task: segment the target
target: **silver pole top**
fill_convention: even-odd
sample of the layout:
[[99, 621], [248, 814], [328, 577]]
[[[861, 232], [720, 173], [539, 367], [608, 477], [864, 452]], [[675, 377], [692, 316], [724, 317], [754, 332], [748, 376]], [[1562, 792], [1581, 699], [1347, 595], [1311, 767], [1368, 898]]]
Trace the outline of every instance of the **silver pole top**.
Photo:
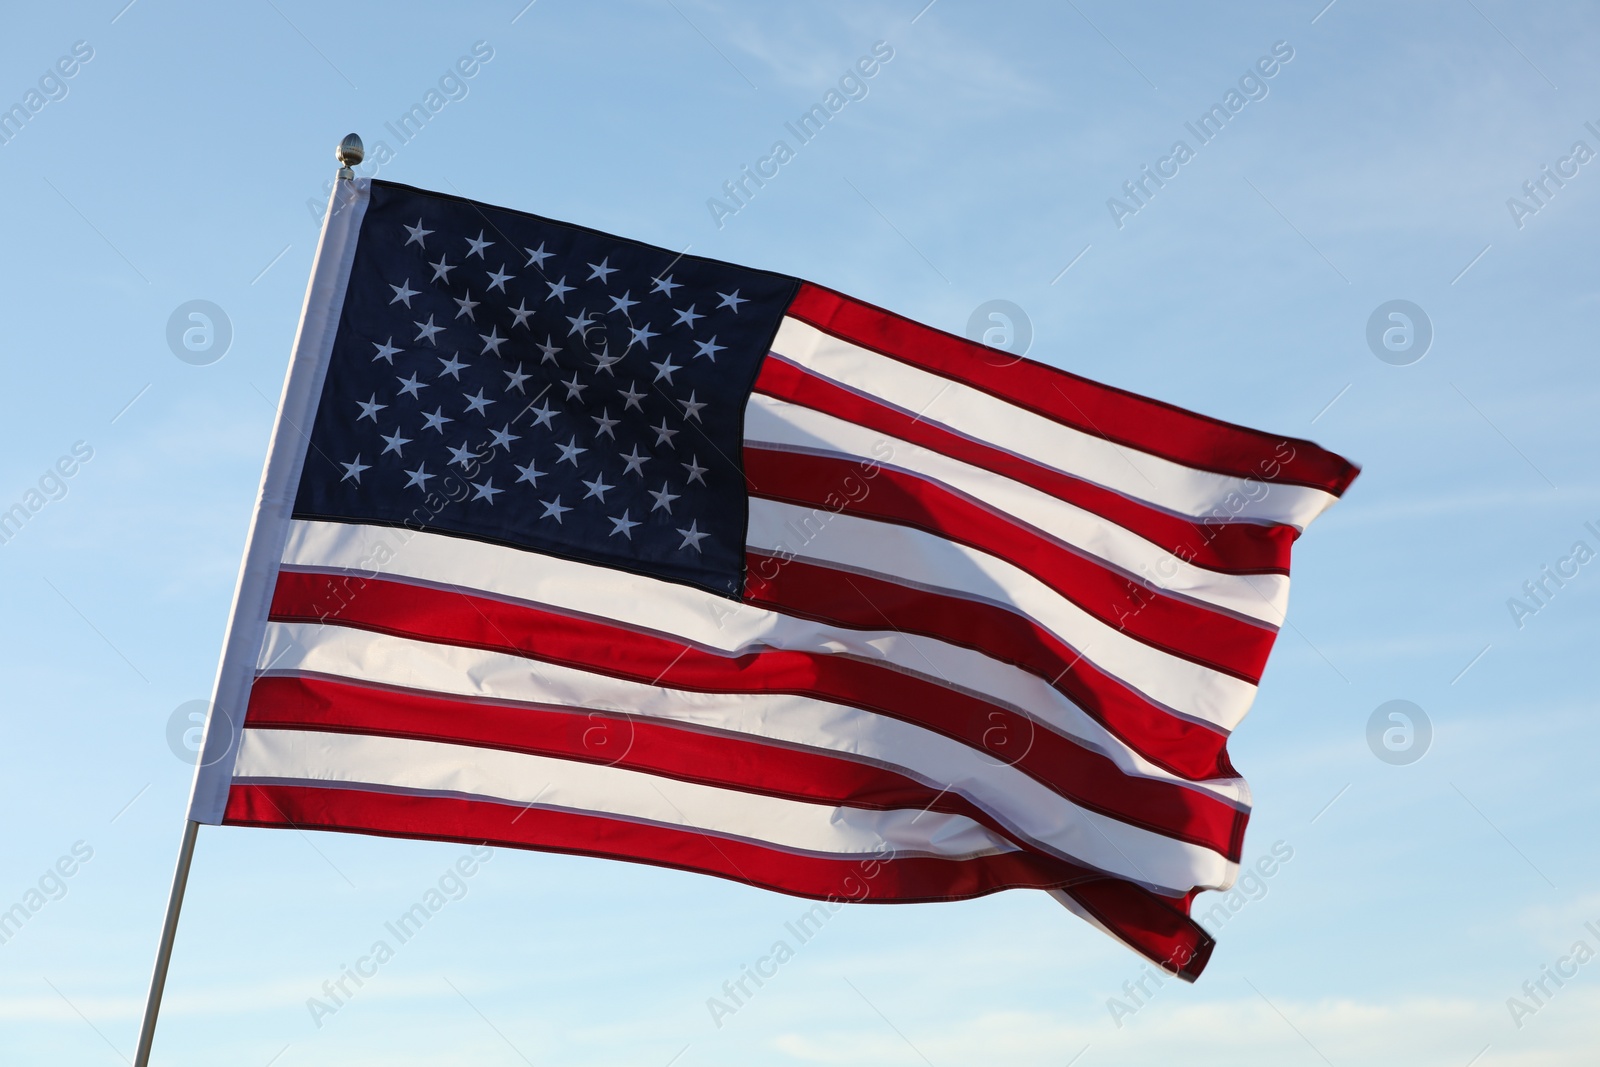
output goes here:
[[341, 165], [337, 174], [338, 179], [350, 180], [355, 177], [352, 167], [361, 163], [364, 157], [364, 148], [362, 140], [357, 134], [352, 132], [344, 137], [336, 149], [336, 159]]

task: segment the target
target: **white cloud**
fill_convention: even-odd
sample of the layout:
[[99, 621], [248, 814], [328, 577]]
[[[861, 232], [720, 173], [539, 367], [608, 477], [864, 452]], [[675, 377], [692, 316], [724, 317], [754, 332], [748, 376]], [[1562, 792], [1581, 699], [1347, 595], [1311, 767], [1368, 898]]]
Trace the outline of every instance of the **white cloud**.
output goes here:
[[1541, 1064], [1547, 1067], [1573, 1067], [1594, 1062], [1589, 1022], [1600, 1009], [1600, 991], [1571, 989], [1515, 1029], [1504, 1001], [1417, 997], [1383, 1003], [1336, 999], [1301, 1001], [1273, 995], [1189, 1003], [1157, 996], [1118, 1030], [1109, 1019], [1088, 1023], [1039, 1012], [990, 1012], [929, 1030], [902, 1019], [849, 1029], [813, 1028], [783, 1034], [772, 1041], [772, 1048], [799, 1062], [852, 1065], [918, 1062], [912, 1047], [934, 1063], [999, 1063], [1058, 1067], [1083, 1052], [1076, 1066], [1182, 1063], [1194, 1067], [1313, 1063], [1461, 1067], [1488, 1045], [1480, 1067]]

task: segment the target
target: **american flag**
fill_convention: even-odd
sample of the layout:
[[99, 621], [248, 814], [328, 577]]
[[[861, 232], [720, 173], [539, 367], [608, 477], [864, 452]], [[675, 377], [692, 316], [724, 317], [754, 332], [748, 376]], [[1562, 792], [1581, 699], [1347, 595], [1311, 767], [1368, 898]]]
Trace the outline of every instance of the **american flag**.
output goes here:
[[1356, 468], [1311, 444], [1230, 425], [984, 347], [798, 279], [681, 254], [535, 216], [376, 180], [341, 181], [313, 274], [240, 582], [190, 814], [196, 822], [321, 829], [496, 844], [660, 864], [817, 899], [869, 902], [953, 901], [1017, 887], [1039, 888], [1167, 969], [1194, 978], [1214, 944], [1188, 913], [1198, 890], [1229, 888], [1238, 873], [1250, 793], [1226, 755], [1227, 736], [1247, 711], [1286, 606], [1290, 544], [1351, 483]]

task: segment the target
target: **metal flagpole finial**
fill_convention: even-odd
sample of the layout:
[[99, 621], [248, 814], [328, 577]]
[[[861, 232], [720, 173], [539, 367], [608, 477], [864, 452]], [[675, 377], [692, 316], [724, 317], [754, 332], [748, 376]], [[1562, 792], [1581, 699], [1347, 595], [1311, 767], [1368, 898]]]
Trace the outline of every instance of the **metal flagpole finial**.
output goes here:
[[336, 149], [336, 158], [341, 165], [337, 175], [339, 179], [351, 180], [355, 177], [352, 167], [361, 163], [364, 157], [364, 148], [362, 140], [357, 134], [352, 132], [344, 137]]

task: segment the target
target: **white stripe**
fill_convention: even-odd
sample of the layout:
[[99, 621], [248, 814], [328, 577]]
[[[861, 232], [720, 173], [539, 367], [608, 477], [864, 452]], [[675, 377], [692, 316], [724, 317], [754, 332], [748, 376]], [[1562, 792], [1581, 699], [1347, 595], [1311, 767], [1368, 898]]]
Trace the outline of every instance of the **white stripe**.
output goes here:
[[701, 693], [642, 683], [508, 654], [384, 635], [341, 626], [298, 623], [271, 625], [260, 661], [265, 675], [312, 674], [451, 696], [594, 710], [679, 723], [853, 757], [906, 774], [933, 789], [962, 795], [1040, 849], [1145, 884], [1158, 891], [1177, 892], [1228, 877], [1230, 868], [1222, 855], [1079, 807], [1019, 771], [957, 741], [898, 720], [850, 706], [790, 694], [763, 692]]
[[1161, 704], [1198, 719], [1231, 729], [1245, 715], [1256, 692], [1252, 684], [1145, 644], [1083, 610], [1028, 573], [995, 556], [917, 529], [842, 514], [824, 513], [776, 501], [751, 498], [747, 539], [750, 546], [779, 557], [806, 560], [1000, 606], [1039, 624], [1099, 668]]
[[1016, 847], [964, 816], [905, 810], [872, 811], [767, 797], [618, 768], [456, 744], [385, 737], [247, 728], [234, 775], [239, 779], [323, 782], [348, 786], [375, 786], [415, 792], [460, 794], [513, 804], [608, 816], [765, 843], [786, 850], [832, 856], [858, 856], [892, 848], [901, 853], [957, 859], [1014, 851]]
[[[284, 567], [333, 570], [418, 582], [536, 605], [556, 611], [602, 619], [631, 629], [665, 635], [729, 655], [771, 649], [842, 654], [874, 662], [1000, 703], [1113, 760], [1126, 773], [1169, 781], [1183, 781], [1137, 755], [1043, 679], [972, 650], [927, 638], [890, 631], [852, 630], [784, 615], [676, 583], [660, 582], [606, 568], [459, 538], [388, 527], [298, 520], [293, 524], [283, 559]], [[1241, 778], [1187, 784], [1247, 807], [1250, 794]]]
[[1072, 467], [1055, 466], [1064, 472], [1185, 515], [1223, 517], [1287, 523], [1303, 528], [1336, 500], [1335, 496], [1318, 489], [1252, 480], [1202, 471], [1069, 427], [1005, 401], [979, 389], [902, 363], [835, 337], [798, 320], [785, 317], [771, 347], [777, 355], [823, 377], [953, 431], [1050, 467], [1052, 457], [1071, 457]]
[[[780, 450], [825, 454], [874, 463], [937, 483], [1006, 516], [1013, 517], [1050, 537], [1150, 585], [1277, 626], [1282, 624], [1290, 582], [1286, 575], [1229, 575], [1199, 567], [1114, 522], [1027, 485], [895, 437], [885, 435], [816, 410], [757, 393], [752, 395], [746, 407], [745, 439], [748, 444]], [[872, 474], [862, 474], [862, 483], [869, 482]]]

